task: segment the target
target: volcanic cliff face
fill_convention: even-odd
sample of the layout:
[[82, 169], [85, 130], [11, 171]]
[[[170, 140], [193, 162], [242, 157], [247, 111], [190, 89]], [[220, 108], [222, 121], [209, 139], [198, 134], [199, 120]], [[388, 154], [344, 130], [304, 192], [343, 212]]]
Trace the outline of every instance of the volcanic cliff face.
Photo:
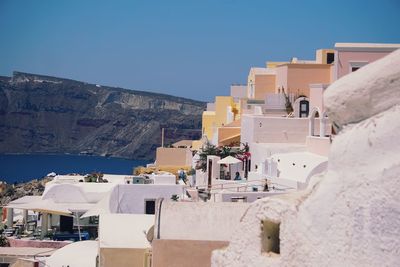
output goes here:
[[201, 132], [201, 115], [206, 103], [172, 96], [118, 88], [106, 87], [70, 80], [38, 75], [15, 72], [12, 78], [0, 77], [0, 153], [63, 153], [103, 155], [139, 159], [154, 159], [155, 149], [161, 142], [161, 127], [168, 128], [165, 132], [166, 144], [182, 139], [200, 138]]

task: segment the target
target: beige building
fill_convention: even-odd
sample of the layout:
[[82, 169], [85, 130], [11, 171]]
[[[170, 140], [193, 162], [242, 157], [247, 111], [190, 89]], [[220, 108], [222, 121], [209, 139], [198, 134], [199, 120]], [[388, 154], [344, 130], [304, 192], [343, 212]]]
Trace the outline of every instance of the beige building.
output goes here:
[[218, 144], [219, 146], [230, 145], [239, 146], [240, 144], [241, 121], [242, 120], [237, 120], [235, 121], [222, 127], [218, 128]]
[[146, 234], [154, 224], [154, 215], [134, 214], [103, 214], [100, 216], [99, 231], [99, 266], [102, 267], [127, 266], [138, 267], [151, 267], [151, 247]]
[[213, 250], [226, 247], [229, 243], [228, 241], [233, 236], [243, 214], [250, 204], [246, 203], [214, 202], [185, 202], [163, 201], [158, 203], [156, 214], [154, 230], [154, 238], [152, 242], [152, 259], [153, 267], [179, 267], [183, 266], [188, 267], [206, 267], [211, 266], [211, 255]]
[[169, 167], [174, 166], [183, 167], [187, 167], [192, 165], [192, 151], [187, 147], [173, 147], [169, 148], [165, 147], [158, 147], [156, 151], [156, 165], [158, 168], [163, 167]]
[[280, 93], [283, 89], [287, 93], [292, 93], [299, 96], [302, 95], [309, 96], [309, 88], [310, 84], [315, 84], [319, 83], [324, 84], [331, 83], [331, 73], [334, 66], [329, 64], [305, 63], [287, 63], [276, 67], [276, 93]]
[[274, 68], [258, 68], [254, 67], [250, 69], [248, 77], [248, 90], [247, 97], [250, 99], [260, 100], [264, 100], [265, 94], [275, 92], [276, 77], [276, 73]]

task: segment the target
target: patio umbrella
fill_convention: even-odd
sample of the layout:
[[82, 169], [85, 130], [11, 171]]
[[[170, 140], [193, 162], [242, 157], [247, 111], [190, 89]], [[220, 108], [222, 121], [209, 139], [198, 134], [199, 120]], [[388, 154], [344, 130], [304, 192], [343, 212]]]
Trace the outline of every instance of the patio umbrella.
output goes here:
[[14, 201], [9, 203], [5, 208], [10, 208], [30, 210], [45, 213], [55, 214], [67, 216], [74, 216], [73, 213], [76, 212], [85, 212], [93, 207], [96, 204], [88, 203], [70, 203], [66, 202], [60, 203], [54, 202], [54, 199], [42, 199], [38, 198], [32, 198], [32, 201], [28, 201], [21, 203], [23, 201]]
[[219, 164], [227, 164], [229, 167], [229, 172], [231, 176], [231, 166], [232, 164], [236, 164], [241, 162], [242, 161], [234, 157], [230, 156], [229, 156], [227, 157], [226, 157], [222, 159], [217, 162]]

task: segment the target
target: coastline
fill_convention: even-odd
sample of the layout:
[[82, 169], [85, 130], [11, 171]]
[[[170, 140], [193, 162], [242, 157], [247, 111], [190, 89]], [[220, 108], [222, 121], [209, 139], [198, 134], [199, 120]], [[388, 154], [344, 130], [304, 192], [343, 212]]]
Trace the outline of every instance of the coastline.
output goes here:
[[0, 153], [0, 156], [21, 155], [28, 155], [36, 156], [34, 155], [53, 156], [74, 156], [91, 157], [95, 157], [106, 158], [122, 160], [135, 161], [147, 161], [151, 162], [155, 160], [156, 159], [148, 159], [150, 160], [144, 159], [136, 159], [132, 158], [122, 157], [111, 155], [105, 154], [107, 155], [99, 155], [90, 153], [86, 153], [82, 152], [78, 154], [70, 153], [56, 153], [38, 152], [30, 153], [9, 152], [5, 153]]
[[54, 172], [58, 174], [77, 173], [81, 173], [85, 174], [95, 172], [122, 174], [131, 174], [136, 166], [144, 166], [152, 161], [99, 156], [68, 154], [47, 154], [42, 153], [26, 154], [11, 153], [5, 154], [0, 154], [0, 165], [5, 166], [0, 169], [0, 180], [4, 181], [11, 184], [16, 183], [25, 182], [44, 177], [49, 173]]

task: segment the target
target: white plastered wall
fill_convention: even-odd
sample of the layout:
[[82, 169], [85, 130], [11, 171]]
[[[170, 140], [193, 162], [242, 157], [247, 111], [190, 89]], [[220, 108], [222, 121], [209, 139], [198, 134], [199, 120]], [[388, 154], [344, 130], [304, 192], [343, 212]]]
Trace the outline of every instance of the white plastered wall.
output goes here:
[[[342, 130], [333, 141], [329, 157], [328, 172], [324, 175], [314, 176], [308, 190], [277, 197], [262, 199], [253, 203], [243, 218], [237, 233], [226, 250], [213, 251], [212, 266], [398, 266], [400, 259], [400, 190], [400, 141], [398, 137], [400, 130], [400, 92], [400, 50], [383, 59], [367, 66], [333, 84], [327, 91], [324, 100], [330, 116]], [[260, 223], [263, 219], [280, 223], [280, 254], [261, 253]]]

